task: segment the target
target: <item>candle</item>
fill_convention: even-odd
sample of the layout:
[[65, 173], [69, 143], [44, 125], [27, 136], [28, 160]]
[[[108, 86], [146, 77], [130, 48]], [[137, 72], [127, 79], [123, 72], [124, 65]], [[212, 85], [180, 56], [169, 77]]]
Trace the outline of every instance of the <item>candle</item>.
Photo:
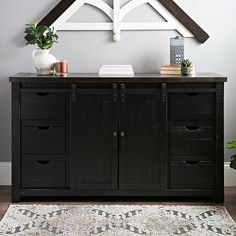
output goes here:
[[55, 74], [59, 76], [67, 76], [68, 74], [68, 64], [67, 60], [63, 60], [61, 61], [57, 61], [55, 65]]

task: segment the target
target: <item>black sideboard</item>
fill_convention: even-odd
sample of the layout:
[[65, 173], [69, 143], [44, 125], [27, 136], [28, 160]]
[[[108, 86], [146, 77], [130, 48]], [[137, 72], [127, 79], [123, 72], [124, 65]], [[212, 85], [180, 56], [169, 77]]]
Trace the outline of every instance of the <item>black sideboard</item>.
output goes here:
[[222, 202], [224, 198], [223, 114], [224, 94], [224, 83], [228, 78], [214, 74], [199, 74], [195, 76], [162, 76], [155, 74], [138, 74], [131, 78], [100, 78], [94, 74], [71, 74], [67, 77], [39, 76], [28, 73], [21, 73], [9, 78], [12, 85], [12, 201], [17, 203], [22, 197], [75, 196], [139, 196], [210, 197], [213, 201]]

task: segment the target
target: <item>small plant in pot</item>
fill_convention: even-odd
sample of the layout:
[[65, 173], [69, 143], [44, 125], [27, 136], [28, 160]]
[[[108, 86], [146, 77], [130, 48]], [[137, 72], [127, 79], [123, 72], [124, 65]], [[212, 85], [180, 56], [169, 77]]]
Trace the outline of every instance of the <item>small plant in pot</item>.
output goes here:
[[191, 75], [192, 66], [192, 62], [188, 59], [183, 59], [181, 63], [181, 74], [184, 75]]
[[54, 45], [53, 44], [58, 42], [58, 35], [55, 33], [53, 28], [48, 27], [44, 25], [40, 25], [36, 22], [37, 23], [27, 24], [24, 32], [27, 34], [27, 41], [28, 39], [27, 45], [37, 45], [38, 49], [34, 50], [32, 55], [34, 60], [35, 67], [37, 71], [38, 75], [48, 75], [53, 74], [54, 70], [54, 66], [56, 62], [57, 61], [55, 57], [49, 53], [50, 48]]
[[[235, 154], [231, 156], [231, 160], [230, 165], [231, 168], [236, 169], [236, 152]], [[231, 141], [227, 143], [227, 145], [228, 149], [232, 149], [236, 148], [236, 140], [232, 141]]]

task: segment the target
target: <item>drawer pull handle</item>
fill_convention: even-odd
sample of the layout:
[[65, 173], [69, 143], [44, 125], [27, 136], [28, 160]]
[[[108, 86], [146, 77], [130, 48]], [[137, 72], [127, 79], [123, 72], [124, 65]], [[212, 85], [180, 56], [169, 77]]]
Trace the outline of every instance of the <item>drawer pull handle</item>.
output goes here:
[[113, 149], [117, 149], [117, 142], [118, 144], [117, 139], [117, 132], [113, 132]]
[[39, 163], [41, 165], [46, 165], [50, 163], [50, 161], [37, 161], [37, 163]]
[[185, 129], [190, 132], [194, 132], [199, 131], [200, 127], [201, 126], [185, 126]]
[[185, 161], [186, 164], [190, 166], [195, 166], [199, 164], [201, 162], [199, 161]]
[[51, 126], [37, 126], [37, 129], [41, 131], [48, 131], [50, 127]]
[[121, 132], [120, 135], [120, 143], [121, 149], [125, 149], [125, 132]]
[[46, 96], [50, 93], [46, 92], [37, 92], [36, 94], [39, 96]]
[[196, 96], [200, 93], [194, 92], [190, 92], [186, 93], [188, 96]]

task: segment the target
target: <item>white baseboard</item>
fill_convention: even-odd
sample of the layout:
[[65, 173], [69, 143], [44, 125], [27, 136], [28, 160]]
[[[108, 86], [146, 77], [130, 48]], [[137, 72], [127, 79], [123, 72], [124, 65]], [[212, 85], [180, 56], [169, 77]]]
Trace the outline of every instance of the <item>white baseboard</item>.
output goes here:
[[[11, 185], [11, 162], [0, 162], [0, 185]], [[231, 169], [229, 166], [229, 162], [225, 162], [224, 167], [224, 185], [227, 186], [236, 186], [236, 170]]]
[[11, 162], [0, 162], [0, 185], [11, 185]]
[[233, 169], [229, 167], [230, 162], [225, 162], [224, 165], [224, 185], [227, 186], [236, 186], [236, 170]]

